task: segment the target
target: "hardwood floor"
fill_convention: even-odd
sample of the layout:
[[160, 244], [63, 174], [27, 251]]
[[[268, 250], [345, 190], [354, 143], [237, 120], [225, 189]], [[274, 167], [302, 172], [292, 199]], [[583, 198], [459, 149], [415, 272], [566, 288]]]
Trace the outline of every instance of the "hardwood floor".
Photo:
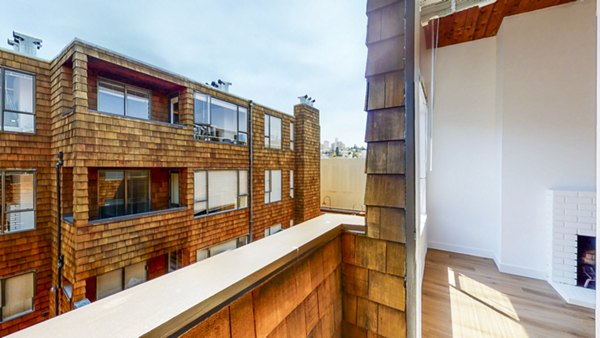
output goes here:
[[594, 337], [594, 310], [566, 304], [547, 282], [508, 274], [500, 273], [492, 260], [471, 256], [430, 249], [427, 256], [423, 286], [423, 337], [512, 337]]

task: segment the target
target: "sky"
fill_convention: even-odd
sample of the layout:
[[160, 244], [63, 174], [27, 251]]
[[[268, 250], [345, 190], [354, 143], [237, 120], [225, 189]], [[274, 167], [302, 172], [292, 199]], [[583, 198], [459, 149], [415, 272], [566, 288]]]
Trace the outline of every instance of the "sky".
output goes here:
[[34, 1], [24, 0], [16, 1], [0, 0], [0, 47], [12, 48], [5, 43], [14, 30], [43, 39], [43, 46], [37, 56], [47, 59], [53, 58], [76, 37], [203, 83], [221, 79], [232, 82], [230, 92], [269, 107], [291, 114], [299, 96], [307, 94], [316, 100], [315, 107], [320, 110], [321, 140], [333, 141], [336, 137], [347, 145], [364, 145], [366, 115], [363, 110], [366, 87], [364, 75], [367, 50], [365, 44], [366, 24], [365, 1], [351, 0], [222, 0], [216, 1], [152, 0], [148, 1], [110, 0], [97, 1], [77, 0]]

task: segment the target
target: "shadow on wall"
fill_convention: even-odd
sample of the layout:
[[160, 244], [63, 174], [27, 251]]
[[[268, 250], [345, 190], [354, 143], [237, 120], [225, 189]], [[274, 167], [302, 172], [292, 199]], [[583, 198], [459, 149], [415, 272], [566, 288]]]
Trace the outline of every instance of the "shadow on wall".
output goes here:
[[321, 159], [321, 208], [327, 210], [333, 209], [360, 212], [365, 212], [364, 199], [366, 182], [365, 165], [365, 158], [356, 159], [340, 158], [330, 158], [328, 159]]

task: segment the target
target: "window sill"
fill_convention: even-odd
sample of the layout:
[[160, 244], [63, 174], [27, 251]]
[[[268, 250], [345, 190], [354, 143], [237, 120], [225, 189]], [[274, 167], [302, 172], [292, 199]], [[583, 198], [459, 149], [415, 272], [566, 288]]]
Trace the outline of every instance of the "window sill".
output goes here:
[[216, 141], [199, 139], [195, 137], [194, 136], [194, 141], [207, 143], [212, 144], [224, 145], [240, 147], [244, 148], [248, 148], [248, 144], [243, 144], [224, 142]]
[[8, 317], [1, 320], [0, 319], [0, 323], [4, 323], [8, 321], [13, 320], [26, 315], [34, 312], [34, 309], [30, 309], [25, 311]]
[[157, 124], [167, 126], [180, 128], [189, 127], [189, 126], [181, 124], [172, 123], [161, 121], [156, 120], [139, 118], [135, 117], [106, 112], [94, 110], [89, 109], [88, 112], [98, 114], [105, 116], [115, 117], [130, 120], [149, 123], [153, 124]]
[[225, 210], [208, 214], [194, 216], [194, 219], [200, 219], [209, 217], [222, 214], [238, 211], [244, 210], [248, 209], [248, 207], [244, 207], [242, 208]]
[[[99, 224], [115, 222], [152, 216], [167, 213], [187, 210], [187, 206], [178, 207], [160, 210], [146, 212], [128, 215], [106, 218], [91, 220], [88, 221], [88, 224]], [[66, 221], [65, 217], [62, 219]]]
[[10, 231], [0, 232], [0, 235], [6, 236], [7, 235], [16, 234], [31, 231], [33, 231], [37, 229], [36, 227], [32, 227], [34, 228], [18, 230]]

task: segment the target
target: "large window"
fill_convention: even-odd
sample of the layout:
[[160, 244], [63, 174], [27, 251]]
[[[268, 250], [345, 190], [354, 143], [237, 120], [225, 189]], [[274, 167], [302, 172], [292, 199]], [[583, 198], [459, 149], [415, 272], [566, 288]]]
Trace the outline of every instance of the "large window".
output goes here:
[[2, 107], [2, 131], [6, 131], [28, 133], [35, 133], [35, 100], [34, 102], [35, 92], [34, 87], [36, 78], [32, 75], [6, 69], [0, 69], [0, 89], [1, 93], [0, 98], [0, 107]]
[[127, 116], [144, 119], [150, 119], [150, 99], [151, 95], [149, 91], [120, 83], [104, 81], [98, 81], [98, 97], [97, 110], [101, 112]]
[[248, 118], [247, 109], [243, 107], [211, 97], [205, 94], [195, 93], [194, 100], [194, 110], [195, 138], [203, 140], [246, 145], [248, 141], [247, 132]]
[[281, 201], [282, 181], [281, 174], [281, 170], [265, 170], [265, 189], [264, 194], [265, 192], [264, 200], [265, 204]]
[[4, 321], [12, 319], [29, 312], [33, 311], [34, 306], [35, 284], [35, 272], [29, 272], [27, 273], [11, 277], [0, 280], [0, 296], [1, 306], [0, 315], [1, 321]]
[[107, 297], [125, 289], [127, 289], [144, 282], [147, 280], [147, 267], [146, 262], [139, 262], [141, 263], [134, 264], [121, 269], [114, 270], [98, 276], [96, 282], [97, 283], [96, 290], [96, 298], [101, 299]]
[[98, 196], [99, 218], [106, 218], [147, 212], [151, 210], [150, 195], [150, 172], [147, 170], [100, 170], [98, 176]]
[[248, 172], [244, 170], [217, 170], [213, 171], [196, 171], [194, 174], [194, 212], [195, 216], [205, 215], [229, 210], [233, 210], [247, 207], [248, 201]]
[[0, 191], [2, 199], [2, 209], [0, 233], [16, 232], [17, 231], [30, 230], [35, 228], [35, 172], [31, 171], [0, 171]]
[[232, 250], [238, 248], [247, 244], [248, 240], [248, 236], [245, 235], [225, 242], [220, 243], [211, 247], [203, 249], [196, 250], [196, 260], [197, 262], [219, 254], [226, 251]]
[[266, 148], [277, 149], [281, 149], [282, 138], [281, 135], [281, 119], [267, 114], [264, 114], [264, 140]]

